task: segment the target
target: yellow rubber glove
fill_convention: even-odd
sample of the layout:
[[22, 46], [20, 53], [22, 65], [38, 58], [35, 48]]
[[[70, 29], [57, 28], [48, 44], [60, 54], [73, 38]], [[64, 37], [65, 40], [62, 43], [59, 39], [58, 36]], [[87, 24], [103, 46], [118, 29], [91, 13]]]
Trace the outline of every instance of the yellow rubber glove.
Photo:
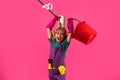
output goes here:
[[64, 75], [66, 70], [64, 66], [62, 65], [61, 64], [58, 68], [59, 71], [61, 75]]

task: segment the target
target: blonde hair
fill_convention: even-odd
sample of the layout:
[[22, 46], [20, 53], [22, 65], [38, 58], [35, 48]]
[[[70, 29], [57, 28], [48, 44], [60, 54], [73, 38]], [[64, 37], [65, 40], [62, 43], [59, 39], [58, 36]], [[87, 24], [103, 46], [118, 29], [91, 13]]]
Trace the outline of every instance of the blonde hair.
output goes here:
[[64, 37], [64, 40], [67, 36], [67, 33], [65, 28], [60, 26], [56, 29], [55, 30], [53, 34], [53, 39], [54, 43], [56, 40], [55, 36], [57, 32], [58, 34], [59, 30], [60, 32], [61, 30]]

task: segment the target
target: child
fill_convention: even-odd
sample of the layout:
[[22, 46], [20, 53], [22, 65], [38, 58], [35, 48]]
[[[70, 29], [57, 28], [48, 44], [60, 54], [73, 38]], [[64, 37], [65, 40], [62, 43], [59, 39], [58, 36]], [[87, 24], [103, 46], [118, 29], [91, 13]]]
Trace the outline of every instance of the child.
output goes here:
[[49, 76], [49, 80], [65, 80], [65, 76], [66, 72], [64, 58], [65, 60], [65, 55], [66, 55], [65, 53], [68, 47], [69, 46], [73, 31], [73, 22], [72, 18], [69, 18], [68, 21], [68, 30], [69, 32], [67, 36], [67, 33], [64, 27], [61, 27], [61, 25], [59, 22], [59, 27], [55, 30], [53, 34], [52, 35], [52, 31], [51, 33], [52, 29], [54, 26], [56, 22], [57, 21], [61, 18], [59, 17], [54, 17], [50, 23], [48, 24], [47, 29], [48, 38], [50, 43], [50, 55], [48, 61], [48, 66]]

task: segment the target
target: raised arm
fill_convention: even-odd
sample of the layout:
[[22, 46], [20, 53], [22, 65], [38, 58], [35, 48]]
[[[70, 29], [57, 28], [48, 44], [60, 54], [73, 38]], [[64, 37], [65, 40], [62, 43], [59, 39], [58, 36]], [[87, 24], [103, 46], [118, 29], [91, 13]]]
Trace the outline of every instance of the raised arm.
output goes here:
[[68, 34], [67, 38], [67, 42], [70, 43], [72, 36], [72, 35], [74, 31], [73, 23], [73, 19], [72, 18], [68, 18], [68, 25], [67, 23], [68, 31], [69, 31]]
[[51, 33], [53, 26], [54, 28], [54, 26], [57, 20], [58, 22], [59, 18], [60, 17], [54, 17], [48, 25], [46, 26], [47, 30], [47, 31], [48, 36], [49, 40], [52, 35], [52, 31]]

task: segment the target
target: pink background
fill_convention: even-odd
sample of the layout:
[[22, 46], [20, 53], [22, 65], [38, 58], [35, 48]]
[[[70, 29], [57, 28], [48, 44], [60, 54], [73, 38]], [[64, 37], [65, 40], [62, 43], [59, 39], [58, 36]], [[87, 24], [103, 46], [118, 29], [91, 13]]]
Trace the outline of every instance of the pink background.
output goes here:
[[[118, 0], [64, 0], [43, 0], [45, 4], [49, 2], [53, 3], [54, 7], [53, 11], [59, 15], [64, 15], [67, 17], [65, 18], [71, 17], [75, 17], [82, 21], [85, 20], [92, 28], [96, 30], [98, 34], [97, 35], [95, 39], [92, 43], [88, 45], [84, 45], [83, 43], [79, 42], [76, 40], [72, 39], [71, 43], [67, 51], [66, 61], [67, 71], [66, 80], [120, 80], [120, 29], [120, 1]], [[45, 27], [53, 17], [49, 12], [42, 8], [40, 4], [35, 0], [0, 0], [0, 80], [48, 80], [47, 64], [47, 60], [49, 55], [49, 43], [47, 38], [46, 29]]]

